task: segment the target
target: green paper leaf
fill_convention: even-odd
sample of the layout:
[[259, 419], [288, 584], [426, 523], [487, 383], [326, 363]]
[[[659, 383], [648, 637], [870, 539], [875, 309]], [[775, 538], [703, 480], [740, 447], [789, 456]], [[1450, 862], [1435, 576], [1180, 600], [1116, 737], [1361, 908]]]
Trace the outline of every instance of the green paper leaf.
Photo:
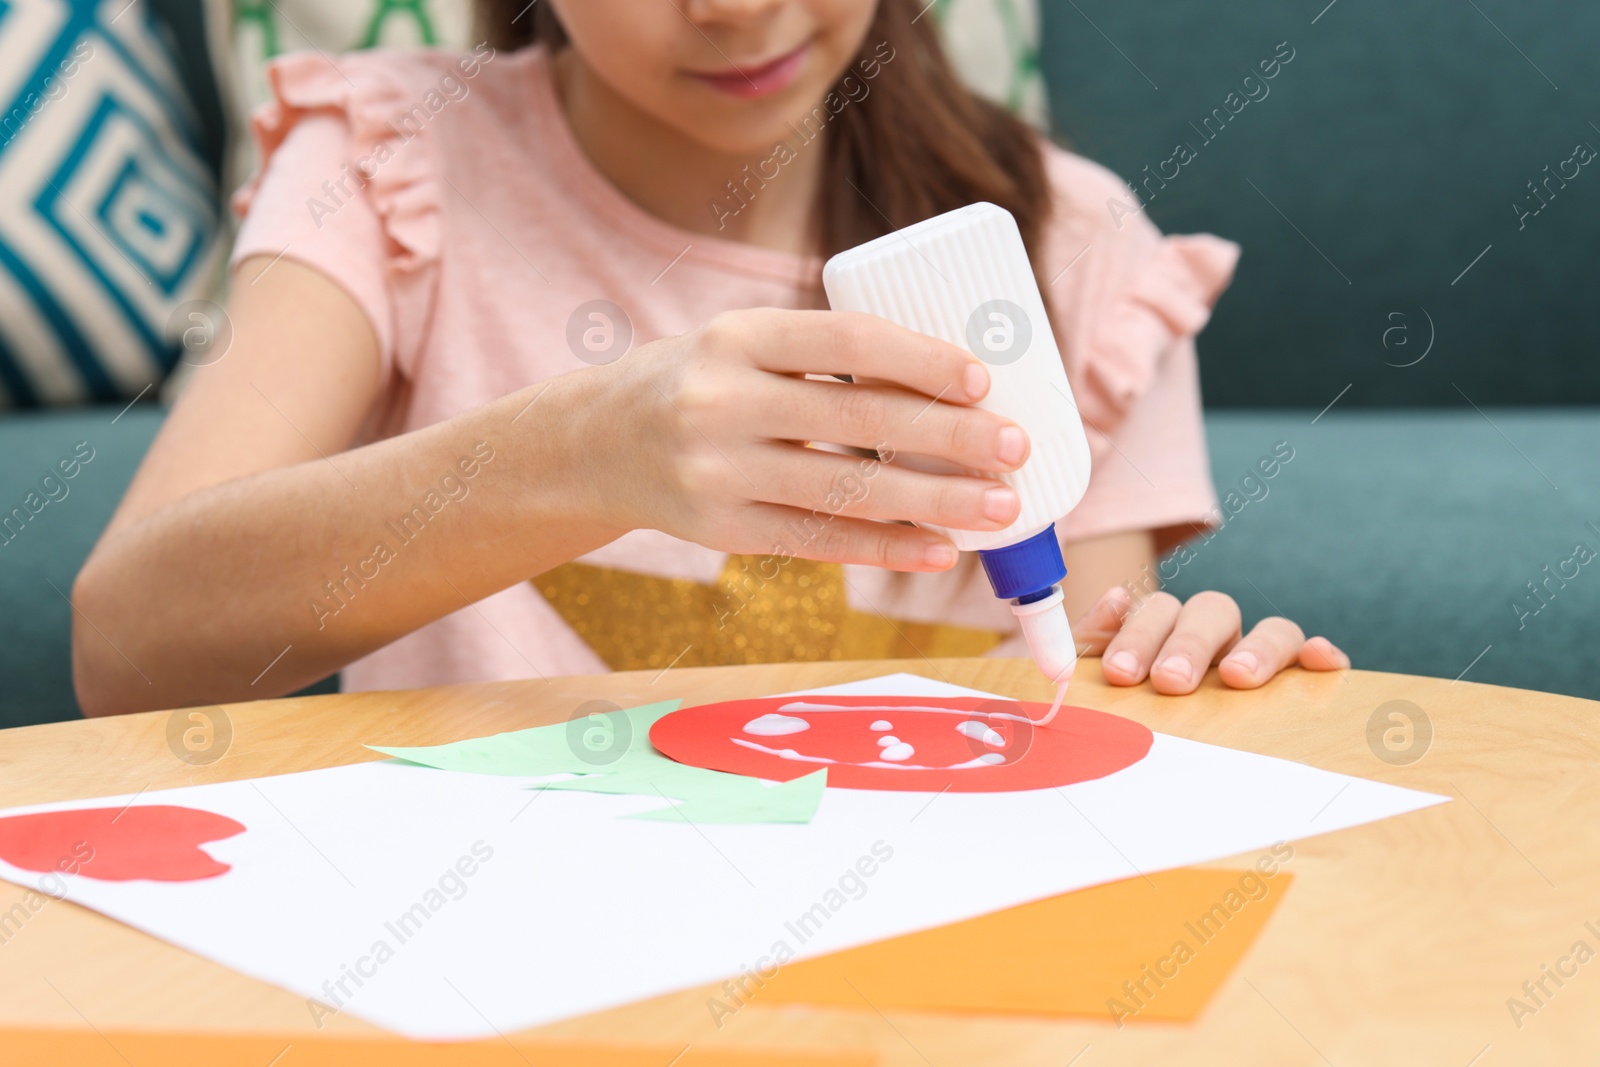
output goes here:
[[767, 785], [758, 780], [736, 775], [726, 775], [747, 784], [725, 791], [696, 791], [686, 797], [681, 805], [626, 816], [636, 820], [700, 823], [808, 823], [820, 805], [828, 774], [824, 769], [787, 782]]
[[648, 731], [655, 721], [678, 707], [681, 701], [668, 701], [544, 726], [434, 746], [416, 747], [365, 746], [373, 750], [410, 762], [446, 770], [505, 776], [537, 776], [563, 773], [584, 774], [603, 773], [628, 761], [633, 756], [643, 752], [665, 761], [648, 743]]
[[571, 721], [435, 746], [415, 747], [366, 746], [374, 750], [419, 765], [458, 772], [527, 777], [568, 774], [581, 776], [549, 782], [535, 788], [666, 798], [682, 803], [630, 816], [638, 820], [719, 823], [807, 823], [817, 811], [826, 782], [826, 769], [791, 781], [770, 785], [751, 777], [692, 767], [667, 758], [650, 745], [647, 734], [657, 720], [679, 707], [680, 701], [670, 701], [593, 715]]

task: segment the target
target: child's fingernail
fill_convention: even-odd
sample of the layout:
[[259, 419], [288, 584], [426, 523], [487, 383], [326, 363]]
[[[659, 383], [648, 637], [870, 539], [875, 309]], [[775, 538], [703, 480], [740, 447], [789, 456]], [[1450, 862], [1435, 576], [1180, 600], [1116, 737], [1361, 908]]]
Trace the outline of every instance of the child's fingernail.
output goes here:
[[1258, 673], [1260, 666], [1258, 658], [1252, 653], [1248, 651], [1239, 651], [1227, 657], [1227, 660], [1243, 670], [1248, 675], [1253, 677]]
[[998, 458], [1007, 465], [1014, 465], [1021, 462], [1026, 450], [1026, 438], [1023, 432], [1019, 427], [1009, 426], [1000, 431], [998, 445]]
[[1139, 669], [1139, 661], [1136, 655], [1129, 651], [1124, 650], [1114, 654], [1106, 660], [1106, 665], [1112, 668], [1119, 673], [1130, 676], [1137, 674]]
[[1005, 522], [1011, 520], [1016, 514], [1020, 506], [1016, 492], [1009, 488], [994, 488], [985, 492], [983, 500], [983, 513], [986, 518], [995, 522]]
[[928, 547], [925, 552], [925, 560], [928, 565], [941, 569], [947, 569], [956, 563], [958, 555], [957, 550], [951, 545], [947, 543], [937, 543]]
[[1351, 663], [1348, 656], [1334, 646], [1328, 639], [1319, 636], [1311, 639], [1310, 643], [1315, 643], [1324, 660], [1333, 665], [1334, 669], [1341, 670], [1350, 669]]
[[967, 396], [973, 399], [978, 399], [985, 395], [989, 387], [990, 379], [988, 372], [981, 363], [973, 362], [968, 365], [964, 377], [964, 387]]
[[1153, 673], [1159, 673], [1176, 683], [1183, 685], [1189, 685], [1193, 680], [1193, 668], [1187, 660], [1179, 656], [1170, 656], [1156, 664]]

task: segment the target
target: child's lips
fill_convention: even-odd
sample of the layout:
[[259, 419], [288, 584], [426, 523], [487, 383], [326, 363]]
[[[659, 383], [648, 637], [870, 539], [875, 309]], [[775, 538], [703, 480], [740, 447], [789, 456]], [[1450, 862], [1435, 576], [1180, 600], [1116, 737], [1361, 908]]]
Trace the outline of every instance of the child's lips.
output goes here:
[[756, 98], [777, 92], [791, 83], [799, 73], [809, 49], [809, 42], [770, 61], [746, 66], [735, 66], [721, 71], [711, 72], [688, 71], [689, 75], [707, 86], [729, 95], [744, 99]]

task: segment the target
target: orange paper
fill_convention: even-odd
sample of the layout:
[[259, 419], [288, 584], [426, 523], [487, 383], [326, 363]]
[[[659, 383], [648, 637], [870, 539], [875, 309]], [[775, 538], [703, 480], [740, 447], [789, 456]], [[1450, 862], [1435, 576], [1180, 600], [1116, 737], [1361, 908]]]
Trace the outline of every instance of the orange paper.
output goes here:
[[1218, 990], [1265, 925], [1292, 878], [1288, 873], [1190, 868], [1138, 877], [1054, 897], [969, 920], [786, 965], [770, 978], [748, 974], [742, 981], [760, 1005], [791, 1003], [956, 1012], [1084, 1016], [1119, 1022], [1193, 1020]]

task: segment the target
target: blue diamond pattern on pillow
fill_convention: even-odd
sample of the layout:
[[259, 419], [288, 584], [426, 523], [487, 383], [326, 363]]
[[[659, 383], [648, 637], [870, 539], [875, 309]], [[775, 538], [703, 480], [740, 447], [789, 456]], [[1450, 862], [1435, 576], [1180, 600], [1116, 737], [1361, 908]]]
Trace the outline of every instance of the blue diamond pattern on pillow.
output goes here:
[[168, 324], [179, 305], [203, 293], [214, 266], [220, 208], [217, 190], [199, 152], [199, 128], [160, 26], [138, 0], [0, 0], [0, 407], [30, 407], [132, 398], [165, 377], [181, 350]]

